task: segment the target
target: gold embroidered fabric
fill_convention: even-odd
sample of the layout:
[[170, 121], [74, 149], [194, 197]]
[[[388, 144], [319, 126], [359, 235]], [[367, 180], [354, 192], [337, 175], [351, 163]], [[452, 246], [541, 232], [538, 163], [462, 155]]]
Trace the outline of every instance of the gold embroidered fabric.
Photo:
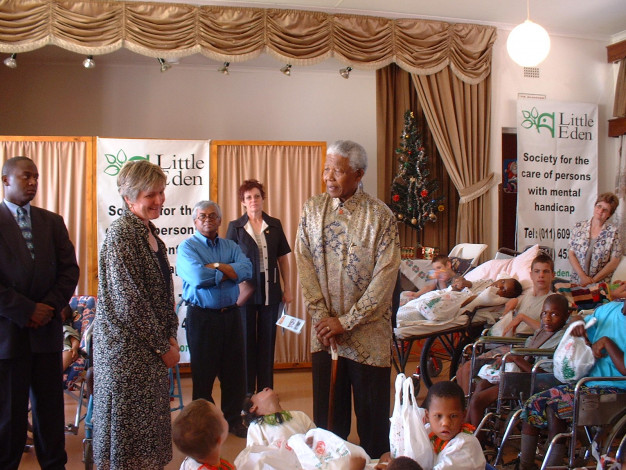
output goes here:
[[420, 19], [398, 19], [294, 10], [265, 9], [121, 1], [3, 0], [0, 4], [0, 52], [19, 53], [35, 50], [46, 45], [55, 45], [77, 53], [94, 55], [110, 53], [123, 47], [149, 57], [176, 58], [199, 53], [218, 61], [241, 62], [266, 53], [294, 65], [307, 65], [321, 62], [331, 56], [360, 69], [379, 69], [394, 62], [409, 72], [420, 75], [436, 73], [449, 66], [455, 75], [464, 82], [474, 84], [484, 80], [490, 73], [492, 49], [496, 36], [495, 27], [461, 23], [456, 24]]

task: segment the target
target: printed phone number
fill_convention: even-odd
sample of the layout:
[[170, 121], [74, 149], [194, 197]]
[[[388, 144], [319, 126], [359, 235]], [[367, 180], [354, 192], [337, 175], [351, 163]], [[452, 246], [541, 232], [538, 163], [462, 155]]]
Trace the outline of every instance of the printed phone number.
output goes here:
[[526, 238], [537, 239], [541, 242], [547, 240], [570, 240], [571, 230], [567, 228], [531, 228], [527, 227], [523, 229]]

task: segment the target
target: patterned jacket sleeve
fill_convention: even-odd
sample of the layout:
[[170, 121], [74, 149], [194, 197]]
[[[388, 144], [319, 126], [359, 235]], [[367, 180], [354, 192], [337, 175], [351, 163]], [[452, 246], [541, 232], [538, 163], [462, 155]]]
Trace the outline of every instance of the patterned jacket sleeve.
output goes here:
[[[172, 327], [168, 316], [166, 320], [161, 313], [154, 310], [151, 300], [155, 293], [152, 284], [156, 280], [151, 276], [146, 276], [146, 261], [140, 254], [141, 250], [135, 245], [129, 246], [127, 238], [111, 236], [101, 254], [101, 278], [100, 295], [110, 296], [110, 300], [106, 304], [114, 306], [111, 310], [106, 312], [107, 320], [118, 329], [133, 331], [136, 336], [146, 343], [148, 347], [159, 354], [165, 354], [169, 349], [169, 337]], [[171, 304], [172, 315], [175, 307]]]
[[[400, 253], [399, 238], [396, 222], [390, 212], [389, 214], [380, 214], [381, 219], [383, 219], [372, 255], [376, 257], [376, 262], [370, 283], [364, 293], [350, 310], [348, 314], [338, 318], [342, 325], [348, 331], [361, 324], [380, 320], [389, 309], [398, 274], [401, 257]], [[385, 301], [389, 303], [387, 308], [381, 308], [381, 302], [384, 306]]]
[[307, 310], [312, 319], [312, 324], [315, 324], [322, 319], [330, 316], [330, 315], [318, 278], [310, 249], [309, 234], [307, 228], [307, 219], [310, 206], [309, 201], [304, 206], [297, 233], [295, 247], [295, 255], [298, 273]]

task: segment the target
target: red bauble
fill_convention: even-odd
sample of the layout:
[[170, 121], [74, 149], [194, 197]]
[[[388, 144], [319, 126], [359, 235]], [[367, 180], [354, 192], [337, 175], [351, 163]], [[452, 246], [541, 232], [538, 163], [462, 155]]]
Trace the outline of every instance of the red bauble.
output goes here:
[[421, 196], [423, 197], [427, 197], [428, 195], [428, 191], [424, 189], [424, 190], [421, 191]]
[[395, 202], [399, 202], [400, 198], [400, 196], [396, 194], [397, 195], [393, 195], [392, 200]]

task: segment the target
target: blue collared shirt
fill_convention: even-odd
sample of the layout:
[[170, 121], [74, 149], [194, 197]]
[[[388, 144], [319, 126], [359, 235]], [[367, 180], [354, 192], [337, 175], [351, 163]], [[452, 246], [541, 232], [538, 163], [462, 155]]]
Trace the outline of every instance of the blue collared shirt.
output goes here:
[[[213, 241], [196, 231], [194, 235], [184, 241], [179, 245], [176, 265], [177, 273], [183, 281], [183, 299], [202, 308], [218, 309], [234, 305], [239, 295], [238, 283], [252, 278], [252, 263], [244, 254], [241, 249], [234, 241], [218, 237]], [[238, 276], [236, 280], [227, 279], [222, 282], [224, 275], [220, 270], [205, 267], [205, 265], [216, 262], [230, 264]]]
[[[17, 205], [5, 199], [4, 198], [4, 202], [7, 207], [13, 216], [16, 220], [17, 222], [17, 210], [20, 206]], [[27, 205], [22, 206], [26, 211], [26, 215], [29, 225], [30, 223], [30, 203], [25, 204]]]

